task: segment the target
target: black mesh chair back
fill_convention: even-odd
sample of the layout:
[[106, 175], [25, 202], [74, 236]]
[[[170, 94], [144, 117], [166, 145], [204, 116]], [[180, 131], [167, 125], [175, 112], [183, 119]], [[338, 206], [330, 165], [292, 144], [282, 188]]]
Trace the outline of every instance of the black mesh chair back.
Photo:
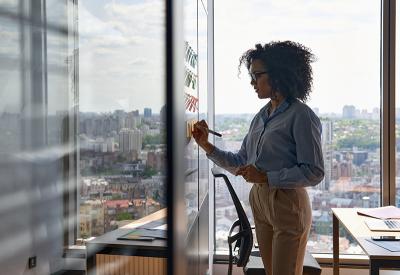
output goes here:
[[[228, 237], [229, 251], [229, 264], [228, 275], [232, 275], [232, 266], [234, 262], [239, 267], [243, 267], [244, 274], [249, 275], [265, 275], [265, 271], [259, 251], [252, 251], [253, 245], [253, 240], [252, 229], [246, 214], [228, 178], [220, 168], [213, 168], [212, 172], [215, 178], [223, 178], [229, 191], [238, 215], [238, 219], [233, 224], [230, 229]], [[321, 275], [322, 270], [315, 258], [306, 250], [303, 263], [303, 275]], [[239, 228], [238, 233], [231, 235], [237, 231], [236, 228]], [[237, 252], [235, 256], [233, 256], [233, 252]], [[233, 251], [232, 249], [232, 245], [234, 245]]]
[[[212, 171], [214, 178], [223, 178], [226, 185], [228, 189], [232, 199], [237, 212], [238, 218], [233, 224], [230, 229], [228, 237], [229, 251], [229, 264], [228, 275], [232, 274], [232, 264], [235, 263], [239, 267], [245, 267], [249, 259], [252, 250], [253, 244], [253, 240], [252, 229], [246, 214], [237, 195], [234, 190], [228, 178], [221, 170], [217, 168], [213, 168]], [[231, 234], [237, 231], [234, 235]], [[232, 254], [235, 252], [235, 256]], [[232, 250], [232, 245], [234, 247]]]

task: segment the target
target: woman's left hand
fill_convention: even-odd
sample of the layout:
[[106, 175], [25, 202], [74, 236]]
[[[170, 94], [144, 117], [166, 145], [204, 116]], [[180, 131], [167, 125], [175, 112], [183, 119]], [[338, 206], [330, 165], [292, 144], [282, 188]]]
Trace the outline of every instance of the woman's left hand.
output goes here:
[[236, 171], [236, 175], [241, 175], [247, 182], [261, 184], [267, 184], [267, 177], [266, 173], [263, 172], [258, 170], [254, 165], [245, 165], [247, 166], [242, 166], [237, 169]]

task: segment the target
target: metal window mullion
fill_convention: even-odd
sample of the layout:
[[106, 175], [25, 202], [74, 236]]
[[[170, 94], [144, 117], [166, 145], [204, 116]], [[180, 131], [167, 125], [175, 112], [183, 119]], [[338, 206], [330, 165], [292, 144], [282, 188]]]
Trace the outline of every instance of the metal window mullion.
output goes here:
[[395, 204], [395, 187], [396, 165], [395, 118], [395, 22], [395, 0], [382, 0], [381, 35], [381, 117], [382, 121], [381, 136], [381, 165], [382, 169], [381, 176], [382, 176], [381, 183], [382, 190], [381, 195], [381, 205], [391, 205]]
[[72, 210], [72, 213], [76, 213], [74, 217], [72, 238], [74, 239], [73, 244], [79, 235], [78, 231], [80, 222], [79, 218], [79, 214], [80, 204], [78, 190], [80, 190], [80, 171], [79, 173], [80, 165], [79, 161], [80, 157], [80, 149], [78, 136], [79, 130], [78, 131], [79, 123], [79, 46], [78, 15], [78, 0], [71, 0], [68, 4], [72, 6], [71, 10], [72, 14], [72, 32], [71, 36], [73, 37], [73, 83], [73, 112], [72, 116], [73, 130], [72, 137], [74, 145], [74, 153], [72, 159], [71, 167], [74, 167], [71, 173], [71, 178], [75, 178], [76, 182], [75, 188], [73, 192], [73, 198], [70, 202], [70, 206]]
[[389, 165], [390, 163], [389, 196], [389, 205], [395, 205], [396, 191], [396, 126], [396, 104], [395, 95], [396, 91], [395, 87], [396, 73], [395, 75], [396, 47], [396, 0], [390, 0], [390, 6], [389, 10], [390, 14], [390, 30], [389, 34], [390, 38], [389, 53], [389, 69], [390, 73], [389, 86], [389, 126], [390, 142], [389, 146], [390, 154], [389, 153], [390, 160]]
[[167, 222], [168, 226], [167, 237], [168, 261], [167, 268], [170, 275], [182, 275], [187, 273], [187, 265], [185, 247], [185, 241], [187, 233], [186, 207], [184, 197], [184, 160], [182, 156], [184, 155], [185, 131], [183, 92], [184, 82], [184, 51], [183, 28], [183, 2], [180, 0], [167, 0], [165, 12], [166, 34], [165, 38], [166, 74], [166, 114], [167, 158]]
[[68, 147], [70, 153], [65, 156], [64, 171], [65, 180], [64, 202], [64, 245], [67, 247], [71, 245], [75, 245], [80, 234], [78, 225], [80, 216], [79, 211], [80, 199], [78, 191], [80, 189], [79, 156], [78, 127], [79, 111], [78, 99], [79, 95], [79, 62], [78, 39], [78, 0], [68, 0], [66, 8], [67, 18], [67, 26], [68, 34], [66, 35], [68, 42], [68, 50], [67, 54], [68, 66], [68, 93], [71, 98], [69, 102], [69, 112], [63, 124], [64, 132], [64, 145]]
[[[211, 129], [215, 129], [215, 113], [214, 70], [214, 0], [208, 0], [207, 7], [207, 74], [208, 74], [207, 81], [207, 91], [208, 121]], [[215, 236], [216, 232], [215, 227], [215, 180], [211, 172], [209, 171], [209, 239], [209, 268], [212, 274], [213, 258], [215, 251]], [[215, 143], [215, 135], [211, 137], [214, 145]], [[213, 167], [214, 164], [210, 162], [209, 168]]]

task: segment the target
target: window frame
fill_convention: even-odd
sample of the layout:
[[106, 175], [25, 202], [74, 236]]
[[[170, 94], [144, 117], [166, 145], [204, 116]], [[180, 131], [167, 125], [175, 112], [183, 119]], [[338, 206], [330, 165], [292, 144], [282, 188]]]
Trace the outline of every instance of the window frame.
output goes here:
[[[67, 31], [69, 52], [73, 53], [69, 61], [69, 69], [72, 69], [73, 73], [69, 88], [73, 91], [73, 98], [72, 107], [69, 111], [68, 115], [63, 122], [63, 132], [67, 134], [63, 136], [65, 144], [69, 147], [71, 153], [63, 158], [65, 163], [64, 176], [66, 185], [66, 189], [63, 196], [64, 216], [64, 242], [67, 254], [71, 247], [75, 247], [77, 241], [79, 237], [79, 206], [80, 202], [79, 197], [80, 184], [79, 171], [79, 144], [78, 140], [79, 112], [79, 43], [78, 20], [78, 0], [68, 0], [66, 4], [68, 16], [68, 26]], [[71, 216], [70, 213], [76, 213]], [[82, 248], [85, 246], [79, 246]]]
[[396, 122], [395, 113], [395, 47], [396, 34], [395, 32], [396, 24], [396, 4], [395, 0], [381, 0], [381, 165], [382, 169], [381, 176], [381, 206], [391, 205], [395, 205], [395, 199], [396, 155], [396, 139], [395, 126]]
[[[396, 0], [381, 0], [381, 49], [380, 54], [381, 58], [380, 63], [380, 88], [381, 100], [380, 104], [381, 110], [381, 150], [380, 154], [381, 164], [381, 206], [396, 205], [396, 136], [395, 127], [396, 123], [395, 94], [395, 69], [396, 65], [395, 60], [396, 48]], [[214, 234], [212, 234], [214, 251], [214, 263], [220, 261], [228, 263], [228, 256], [225, 251], [220, 251], [216, 250], [216, 228], [214, 223], [215, 217], [215, 180], [213, 180], [213, 187], [209, 189], [213, 191], [213, 200], [210, 206], [213, 212], [213, 229]], [[345, 266], [365, 266], [365, 255], [351, 254], [340, 254], [340, 259], [346, 259]], [[333, 253], [313, 253], [314, 257], [321, 263], [332, 265], [333, 261]], [[213, 2], [211, 2], [212, 9], [214, 9]], [[212, 108], [216, 108], [213, 104]]]

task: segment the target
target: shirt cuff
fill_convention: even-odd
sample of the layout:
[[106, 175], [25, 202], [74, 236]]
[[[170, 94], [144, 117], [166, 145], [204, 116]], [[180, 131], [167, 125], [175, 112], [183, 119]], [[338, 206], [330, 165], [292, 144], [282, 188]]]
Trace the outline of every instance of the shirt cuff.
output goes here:
[[273, 188], [278, 188], [280, 186], [280, 182], [279, 171], [269, 171], [271, 172], [267, 172], [267, 175], [268, 185]]
[[214, 150], [210, 153], [206, 153], [206, 156], [211, 159], [213, 159], [218, 158], [220, 150], [215, 146], [214, 145]]

